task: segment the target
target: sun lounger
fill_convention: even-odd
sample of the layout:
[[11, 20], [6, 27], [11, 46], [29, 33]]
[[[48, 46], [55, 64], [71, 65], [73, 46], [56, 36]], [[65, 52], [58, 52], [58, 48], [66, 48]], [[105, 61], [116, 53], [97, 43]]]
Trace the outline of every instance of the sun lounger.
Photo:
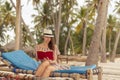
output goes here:
[[[34, 77], [35, 71], [40, 63], [38, 62], [34, 59], [27, 55], [24, 51], [20, 50], [18, 50], [16, 51], [9, 52], [3, 53], [2, 52], [0, 59], [3, 63], [7, 65], [7, 67], [0, 67], [0, 71], [7, 71], [16, 73], [14, 77], [18, 76], [19, 75], [18, 73], [26, 74], [25, 75], [25, 77], [23, 76], [18, 78], [25, 78], [27, 80], [28, 80], [28, 78], [32, 80], [36, 79], [35, 75]], [[57, 70], [52, 72], [50, 76], [53, 77], [70, 77], [76, 80], [79, 80], [81, 78], [85, 78], [89, 80], [92, 80], [93, 79], [93, 75], [98, 75], [98, 80], [102, 80], [102, 71], [101, 67], [96, 67], [96, 65], [93, 65], [89, 66], [70, 66], [70, 69], [68, 70]], [[4, 73], [4, 75], [3, 74], [3, 73], [0, 72], [0, 76], [5, 76], [6, 76], [6, 73]], [[33, 75], [32, 77], [27, 75], [27, 74], [31, 74]]]

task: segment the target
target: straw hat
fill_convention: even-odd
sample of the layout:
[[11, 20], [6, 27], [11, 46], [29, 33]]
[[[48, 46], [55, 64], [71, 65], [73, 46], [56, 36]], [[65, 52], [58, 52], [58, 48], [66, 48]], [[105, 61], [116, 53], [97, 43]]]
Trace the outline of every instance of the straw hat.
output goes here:
[[50, 37], [54, 37], [54, 36], [51, 30], [49, 29], [44, 29], [43, 34], [43, 36]]

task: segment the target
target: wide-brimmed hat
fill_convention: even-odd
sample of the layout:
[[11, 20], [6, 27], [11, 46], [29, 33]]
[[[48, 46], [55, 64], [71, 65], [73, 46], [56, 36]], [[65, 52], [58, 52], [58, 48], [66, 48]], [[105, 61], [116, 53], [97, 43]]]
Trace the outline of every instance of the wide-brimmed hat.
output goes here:
[[43, 36], [50, 37], [54, 37], [53, 32], [52, 34], [52, 30], [48, 29], [44, 29], [43, 34]]

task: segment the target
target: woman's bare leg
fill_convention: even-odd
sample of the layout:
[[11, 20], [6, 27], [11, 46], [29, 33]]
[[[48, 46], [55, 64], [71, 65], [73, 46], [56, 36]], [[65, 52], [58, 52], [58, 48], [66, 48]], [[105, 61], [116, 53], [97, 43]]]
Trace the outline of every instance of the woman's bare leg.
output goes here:
[[42, 62], [39, 66], [35, 74], [36, 76], [41, 77], [41, 74], [42, 76], [46, 68], [50, 65], [49, 61], [45, 60], [47, 61]]
[[50, 76], [50, 73], [55, 70], [57, 69], [53, 66], [48, 66], [44, 72], [41, 76], [41, 77], [45, 78]]

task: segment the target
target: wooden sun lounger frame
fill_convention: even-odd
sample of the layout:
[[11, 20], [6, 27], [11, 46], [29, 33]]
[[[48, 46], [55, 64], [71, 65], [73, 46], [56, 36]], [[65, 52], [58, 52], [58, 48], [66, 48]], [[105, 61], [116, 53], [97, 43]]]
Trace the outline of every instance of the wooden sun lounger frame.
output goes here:
[[[5, 73], [6, 72], [0, 72], [0, 77], [5, 77], [3, 76], [10, 78], [20, 78], [21, 80], [25, 79], [23, 80], [29, 80], [27, 79], [32, 80], [36, 80], [36, 79], [35, 75], [34, 77], [35, 71], [30, 70], [26, 70], [18, 69], [14, 68], [10, 62], [6, 60], [1, 57], [0, 56], [0, 61], [4, 63], [5, 67], [7, 65], [8, 68], [3, 67], [3, 65], [0, 65], [0, 71], [8, 71]], [[75, 80], [80, 80], [80, 78], [81, 78], [89, 80], [93, 80], [93, 75], [98, 75], [98, 80], [102, 80], [102, 71], [101, 67], [97, 67], [96, 69], [89, 69], [87, 70], [87, 74], [71, 73], [73, 74], [66, 73], [62, 73], [52, 72], [50, 76], [53, 77], [66, 77], [73, 78]], [[21, 73], [25, 75], [23, 76], [19, 75], [18, 73]], [[33, 76], [32, 77], [27, 75], [28, 74], [32, 74]], [[7, 73], [8, 72], [14, 72], [14, 74]]]
[[70, 61], [76, 61], [85, 62], [87, 60], [87, 56], [72, 56], [62, 55], [58, 55], [58, 60], [59, 62], [63, 62], [63, 61], [67, 63]]

